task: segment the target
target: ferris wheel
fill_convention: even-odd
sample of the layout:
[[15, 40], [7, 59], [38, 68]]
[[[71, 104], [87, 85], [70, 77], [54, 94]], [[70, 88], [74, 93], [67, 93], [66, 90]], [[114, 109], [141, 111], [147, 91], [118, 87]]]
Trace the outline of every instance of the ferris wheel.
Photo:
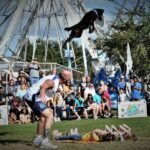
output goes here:
[[[45, 53], [44, 60], [46, 61], [47, 57], [48, 45], [50, 39], [54, 39], [58, 42], [59, 46], [59, 50], [58, 50], [63, 58], [63, 55], [62, 41], [68, 37], [68, 33], [64, 31], [65, 27], [73, 25], [80, 21], [83, 16], [88, 10], [84, 7], [83, 2], [85, 0], [22, 0], [6, 0], [1, 2], [0, 9], [0, 58], [6, 61], [13, 60], [17, 60], [22, 52], [24, 53], [24, 61], [26, 61], [27, 45], [29, 39], [32, 39], [33, 47], [32, 58], [34, 58], [36, 53], [37, 43], [37, 39], [43, 39], [45, 42]], [[89, 53], [92, 59], [99, 62], [98, 57], [97, 51], [95, 50], [95, 46], [91, 39], [89, 34], [86, 32], [84, 32], [80, 40], [82, 47], [84, 62], [84, 66], [87, 73], [87, 63], [85, 50]], [[96, 28], [96, 36], [100, 36], [101, 32], [99, 28]], [[71, 43], [67, 47], [70, 47], [74, 50], [74, 49]], [[95, 67], [95, 62], [94, 65]]]
[[[19, 0], [7, 0], [2, 2], [2, 4], [0, 8], [0, 14], [1, 18], [0, 23], [0, 31], [4, 30], [0, 34], [0, 56], [2, 56], [8, 58], [14, 56], [19, 56], [22, 51], [22, 48], [26, 42], [28, 38], [32, 37], [33, 43], [34, 43], [33, 56], [34, 57], [36, 49], [36, 41], [39, 37], [45, 39], [45, 41], [51, 39], [49, 38], [54, 38], [59, 41], [60, 47], [60, 51], [62, 54], [61, 49], [61, 40], [65, 39], [67, 35], [68, 34], [64, 32], [64, 27], [72, 25], [78, 22], [86, 11], [83, 6], [81, 0], [25, 0], [23, 1]], [[97, 57], [93, 55], [91, 52], [92, 57]]]

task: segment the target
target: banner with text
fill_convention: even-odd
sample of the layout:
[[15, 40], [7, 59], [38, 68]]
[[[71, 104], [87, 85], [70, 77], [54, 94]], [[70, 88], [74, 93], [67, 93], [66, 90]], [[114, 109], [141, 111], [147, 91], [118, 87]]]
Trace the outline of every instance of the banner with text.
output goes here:
[[119, 102], [118, 105], [118, 117], [121, 118], [127, 118], [142, 117], [147, 117], [147, 108], [146, 101], [144, 100], [140, 100], [142, 101], [127, 102]]
[[7, 105], [0, 105], [0, 125], [8, 125], [8, 116]]

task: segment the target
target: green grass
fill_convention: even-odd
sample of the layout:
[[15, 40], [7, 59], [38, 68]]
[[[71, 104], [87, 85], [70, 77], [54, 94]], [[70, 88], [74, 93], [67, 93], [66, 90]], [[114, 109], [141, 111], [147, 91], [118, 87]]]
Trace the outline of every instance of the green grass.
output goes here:
[[[59, 123], [55, 123], [52, 128], [53, 129], [51, 130], [56, 129], [60, 130], [64, 132], [71, 129], [72, 128], [78, 128], [80, 133], [84, 133], [90, 131], [97, 128], [102, 129], [104, 129], [105, 125], [109, 125], [113, 124], [117, 126], [120, 124], [125, 123], [131, 127], [134, 134], [137, 136], [138, 140], [134, 142], [135, 141], [128, 141], [120, 142], [122, 141], [101, 142], [92, 144], [72, 143], [66, 143], [61, 141], [57, 141], [53, 142], [55, 143], [59, 146], [58, 150], [75, 150], [79, 149], [86, 150], [110, 150], [108, 149], [115, 150], [134, 150], [150, 150], [150, 117], [145, 117], [147, 118], [137, 118], [121, 119], [115, 118], [103, 119], [93, 120], [93, 119], [77, 121], [78, 120], [67, 121], [63, 121]], [[36, 131], [36, 123], [33, 124], [19, 125], [20, 124], [4, 126], [0, 126], [0, 150], [6, 150], [11, 148], [11, 150], [25, 149], [30, 150], [34, 150], [39, 149], [31, 145], [31, 143], [32, 139]]]

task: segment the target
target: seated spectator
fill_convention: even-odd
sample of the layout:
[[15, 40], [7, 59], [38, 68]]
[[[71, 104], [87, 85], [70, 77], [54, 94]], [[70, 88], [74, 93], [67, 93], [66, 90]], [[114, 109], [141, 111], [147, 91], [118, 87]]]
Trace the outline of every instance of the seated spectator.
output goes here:
[[84, 106], [84, 100], [81, 96], [79, 92], [78, 92], [75, 99], [76, 109], [77, 113], [78, 112], [80, 111], [82, 115], [84, 115], [85, 118], [88, 119], [88, 115], [86, 110]]
[[16, 87], [15, 80], [14, 79], [10, 79], [8, 84], [7, 91], [6, 92], [8, 96], [15, 96], [16, 94], [17, 88]]
[[71, 117], [72, 112], [73, 113], [73, 115], [74, 113], [77, 118], [77, 120], [81, 120], [81, 118], [75, 108], [76, 108], [75, 100], [75, 96], [73, 95], [69, 95], [71, 96], [67, 97], [66, 104], [66, 109], [67, 119], [70, 119]]
[[126, 102], [127, 101], [127, 97], [125, 93], [124, 89], [120, 88], [119, 91], [119, 102]]
[[100, 95], [96, 93], [95, 94], [93, 97], [93, 101], [98, 105], [98, 113], [99, 113], [101, 117], [103, 117], [102, 106], [102, 100]]
[[19, 119], [20, 120], [22, 124], [30, 123], [31, 121], [31, 116], [30, 116], [27, 108], [25, 107], [23, 107], [20, 112]]
[[25, 72], [23, 70], [19, 70], [19, 74], [17, 78], [16, 86], [18, 86], [20, 83], [24, 81], [27, 82], [29, 81], [29, 75]]
[[89, 93], [87, 97], [87, 98], [84, 103], [85, 107], [87, 110], [91, 110], [92, 112], [93, 118], [96, 119], [97, 119], [98, 109], [99, 111], [99, 106], [95, 101], [94, 103], [93, 97], [91, 93]]
[[103, 91], [103, 89], [101, 88], [99, 88], [99, 94], [101, 95], [102, 101], [102, 105], [104, 116], [107, 116], [105, 117], [109, 116], [110, 118], [111, 114], [111, 101], [108, 91]]
[[23, 96], [26, 94], [28, 87], [29, 86], [25, 83], [20, 83], [22, 84], [18, 85], [16, 95], [18, 97], [21, 99], [23, 99]]
[[9, 115], [10, 114], [11, 116], [11, 112], [12, 113], [16, 115], [16, 120], [19, 120], [19, 117], [22, 106], [22, 104], [19, 97], [14, 97], [10, 105]]
[[62, 84], [62, 88], [63, 94], [65, 96], [63, 96], [65, 100], [71, 93], [72, 92], [74, 91], [71, 89], [71, 82], [69, 81], [68, 80], [66, 84]]
[[63, 100], [62, 91], [61, 93], [60, 89], [58, 89], [56, 95], [53, 100], [53, 104], [54, 114], [54, 121], [56, 122], [60, 122], [63, 118], [63, 111], [65, 108], [65, 101]]
[[84, 99], [87, 99], [88, 94], [91, 93], [92, 95], [93, 96], [94, 96], [96, 92], [95, 89], [94, 85], [92, 83], [87, 87], [86, 88], [84, 92]]

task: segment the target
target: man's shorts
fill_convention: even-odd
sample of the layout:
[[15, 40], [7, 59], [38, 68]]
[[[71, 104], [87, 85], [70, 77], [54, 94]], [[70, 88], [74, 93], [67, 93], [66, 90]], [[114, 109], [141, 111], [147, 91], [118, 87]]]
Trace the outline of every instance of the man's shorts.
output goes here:
[[28, 101], [26, 98], [25, 100], [36, 116], [40, 117], [42, 112], [46, 109], [48, 108], [46, 104], [41, 101], [36, 101], [32, 100], [34, 101]]

